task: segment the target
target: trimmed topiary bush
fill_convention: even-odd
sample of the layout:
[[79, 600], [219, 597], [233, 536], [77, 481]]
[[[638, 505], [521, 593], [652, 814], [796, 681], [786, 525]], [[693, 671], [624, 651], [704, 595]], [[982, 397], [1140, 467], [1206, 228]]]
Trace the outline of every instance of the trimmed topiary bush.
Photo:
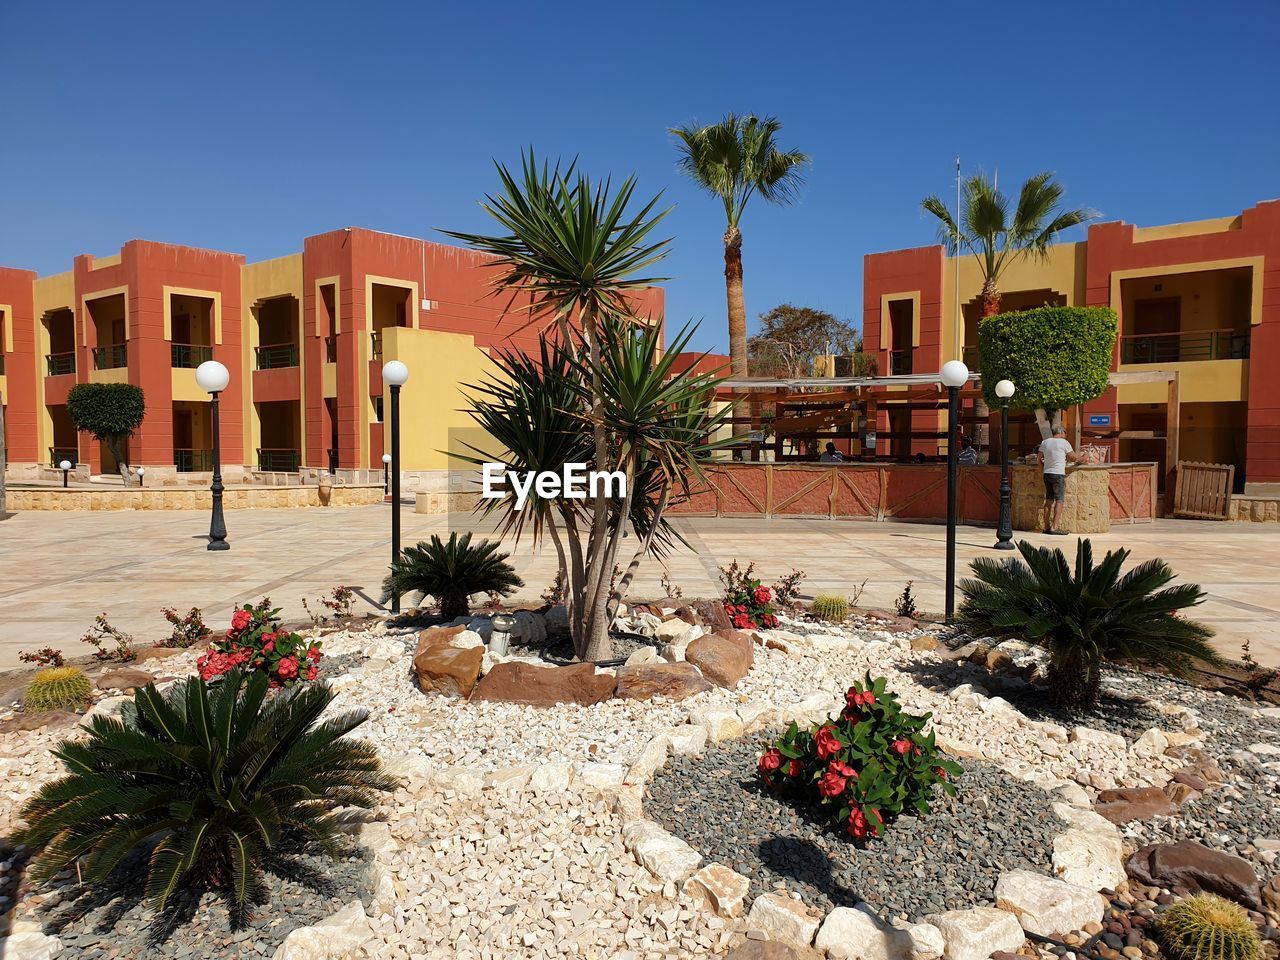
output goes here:
[[107, 445], [116, 459], [124, 483], [127, 487], [132, 483], [125, 460], [124, 443], [142, 423], [146, 413], [145, 393], [141, 387], [128, 383], [77, 383], [67, 392], [66, 411], [76, 429], [87, 433]]
[[987, 402], [997, 409], [1002, 402], [994, 393], [995, 385], [1004, 378], [1016, 383], [1016, 392], [1010, 402], [1016, 409], [1058, 411], [1096, 398], [1106, 391], [1118, 324], [1115, 311], [1105, 307], [1046, 306], [1024, 311], [997, 314], [978, 321], [978, 338], [983, 390]]
[[1158, 916], [1156, 927], [1163, 945], [1175, 960], [1258, 960], [1261, 954], [1261, 937], [1244, 909], [1236, 903], [1210, 893], [1200, 893], [1178, 901]]
[[92, 688], [89, 680], [80, 668], [63, 666], [49, 668], [37, 672], [29, 683], [25, 696], [26, 710], [32, 713], [68, 709], [83, 710], [91, 699]]
[[810, 608], [811, 612], [820, 619], [832, 623], [841, 623], [848, 617], [849, 607], [847, 599], [836, 595], [821, 594], [815, 597]]

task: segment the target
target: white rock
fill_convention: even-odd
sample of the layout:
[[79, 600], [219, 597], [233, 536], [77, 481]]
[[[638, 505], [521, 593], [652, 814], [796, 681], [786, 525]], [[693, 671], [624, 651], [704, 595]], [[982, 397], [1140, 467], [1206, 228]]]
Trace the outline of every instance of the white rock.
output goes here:
[[695, 755], [703, 751], [708, 740], [707, 728], [697, 723], [682, 725], [668, 728], [664, 734], [672, 754], [683, 756]]
[[772, 704], [755, 702], [749, 702], [738, 705], [737, 714], [743, 725], [744, 731], [749, 732], [778, 724], [780, 720], [780, 710]]
[[1256, 743], [1246, 747], [1249, 752], [1258, 756], [1280, 756], [1280, 746], [1264, 743]]
[[693, 625], [678, 618], [673, 618], [661, 622], [655, 629], [655, 639], [668, 643], [676, 642], [687, 637], [692, 641]]
[[1132, 748], [1133, 753], [1139, 756], [1161, 756], [1169, 745], [1168, 739], [1162, 730], [1155, 728], [1150, 728], [1134, 742]]
[[1055, 875], [1071, 884], [1093, 890], [1112, 889], [1124, 881], [1126, 876], [1123, 864], [1123, 844], [1117, 833], [1110, 835], [1099, 831], [1070, 828], [1053, 839], [1052, 865]]
[[963, 683], [955, 687], [948, 691], [947, 696], [953, 698], [958, 698], [964, 696], [968, 696], [987, 697], [989, 694], [987, 689], [978, 685], [969, 683]]
[[652, 614], [644, 612], [635, 617], [633, 623], [633, 631], [649, 638], [655, 637], [658, 629], [664, 621]]
[[1096, 891], [1030, 871], [1014, 870], [1000, 875], [995, 890], [995, 905], [1016, 915], [1024, 931], [1042, 936], [1059, 935], [1084, 928], [1085, 924], [1100, 920], [1107, 903]]
[[389, 824], [382, 821], [371, 821], [360, 824], [356, 837], [357, 843], [366, 848], [378, 858], [386, 859], [399, 848], [392, 837]]
[[21, 932], [0, 939], [0, 955], [15, 960], [52, 960], [62, 949], [61, 941], [57, 937], [48, 936], [40, 932]]
[[491, 618], [487, 617], [474, 617], [467, 622], [467, 629], [479, 635], [486, 644], [490, 642], [493, 632], [493, 626]]
[[944, 956], [947, 960], [985, 960], [996, 951], [1014, 952], [1023, 944], [1025, 937], [1016, 917], [1011, 913], [991, 907], [978, 907], [966, 910], [956, 910], [926, 917], [927, 921], [937, 927], [945, 943]]
[[577, 777], [583, 782], [598, 789], [613, 789], [621, 786], [627, 775], [628, 768], [622, 764], [601, 762], [581, 764], [577, 766]]
[[530, 790], [546, 792], [561, 792], [568, 788], [571, 776], [571, 766], [566, 763], [547, 763], [535, 767], [530, 777], [528, 786]]
[[313, 926], [297, 928], [290, 932], [274, 953], [273, 960], [344, 960], [363, 956], [363, 945], [374, 933], [361, 903], [357, 899], [327, 919]]
[[625, 661], [626, 666], [634, 666], [655, 663], [659, 658], [657, 650], [654, 647], [645, 645], [633, 652]]
[[692, 719], [698, 724], [706, 728], [708, 738], [713, 742], [719, 742], [741, 736], [744, 732], [743, 723], [734, 710], [709, 708], [700, 710], [694, 713]]
[[909, 960], [937, 960], [943, 955], [945, 948], [945, 941], [941, 932], [936, 926], [930, 923], [917, 923], [909, 926], [903, 931], [907, 936], [910, 944], [909, 953]]
[[449, 642], [452, 647], [465, 649], [475, 647], [484, 646], [484, 638], [477, 632], [468, 628], [452, 638]]
[[912, 943], [906, 931], [894, 929], [861, 905], [855, 908], [836, 907], [825, 918], [814, 942], [814, 947], [833, 960], [909, 960]]
[[622, 832], [624, 845], [632, 852], [638, 862], [659, 880], [680, 883], [689, 878], [699, 867], [703, 857], [683, 840], [672, 835], [652, 821], [640, 820], [626, 825]]
[[527, 787], [535, 769], [532, 765], [499, 768], [489, 773], [485, 778], [482, 785], [483, 789], [501, 792], [509, 792], [523, 789]]
[[750, 880], [720, 863], [712, 863], [703, 867], [691, 876], [683, 887], [685, 893], [705, 901], [713, 912], [724, 918], [736, 918], [742, 914], [745, 898], [749, 890]]
[[800, 724], [816, 722], [824, 719], [835, 710], [837, 703], [834, 694], [818, 692], [809, 695], [797, 702], [784, 707], [780, 713], [780, 720], [784, 723], [795, 721]]
[[747, 918], [747, 928], [765, 932], [768, 938], [801, 949], [809, 947], [818, 931], [820, 920], [808, 912], [802, 902], [777, 893], [764, 893], [755, 899]]
[[1078, 784], [1072, 781], [1062, 781], [1053, 788], [1053, 792], [1062, 798], [1067, 804], [1088, 809], [1091, 805], [1091, 801], [1087, 792]]
[[1126, 753], [1129, 745], [1123, 736], [1078, 725], [1071, 730], [1070, 738], [1071, 742], [1100, 747], [1111, 752]]

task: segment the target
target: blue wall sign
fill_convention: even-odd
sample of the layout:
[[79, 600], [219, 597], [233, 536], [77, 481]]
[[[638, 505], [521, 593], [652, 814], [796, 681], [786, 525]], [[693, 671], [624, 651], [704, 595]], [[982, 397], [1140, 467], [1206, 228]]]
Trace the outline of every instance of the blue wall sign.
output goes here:
[[1112, 416], [1109, 414], [1089, 414], [1089, 425], [1092, 427], [1110, 427], [1112, 424]]

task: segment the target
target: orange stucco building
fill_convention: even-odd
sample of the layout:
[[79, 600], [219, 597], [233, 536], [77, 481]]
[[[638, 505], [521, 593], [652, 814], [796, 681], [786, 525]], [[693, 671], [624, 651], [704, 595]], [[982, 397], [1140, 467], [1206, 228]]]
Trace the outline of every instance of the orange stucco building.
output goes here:
[[[349, 227], [306, 238], [301, 253], [251, 264], [237, 254], [133, 239], [112, 257], [77, 256], [70, 271], [42, 278], [27, 270], [0, 268], [0, 374], [11, 476], [37, 475], [64, 458], [98, 473], [117, 469], [107, 449], [74, 429], [66, 413], [66, 392], [77, 382], [131, 382], [146, 390], [147, 418], [128, 444], [128, 463], [146, 468], [149, 479], [210, 470], [212, 434], [209, 397], [196, 386], [194, 370], [203, 360], [218, 359], [231, 371], [231, 384], [221, 397], [221, 454], [226, 474], [382, 473], [384, 392], [380, 369], [386, 359], [406, 362], [411, 376], [402, 393], [404, 469], [431, 474], [447, 469], [451, 432], [468, 429], [461, 389], [488, 372], [488, 351], [497, 344], [533, 348], [537, 336], [524, 313], [507, 314], [508, 300], [493, 293], [490, 260], [464, 248]], [[661, 316], [663, 291], [654, 288], [640, 295], [639, 313]]]
[[[1168, 423], [1167, 382], [1123, 382], [1085, 406], [1080, 419], [1089, 442], [1108, 446], [1117, 461], [1154, 461], [1163, 465], [1168, 437], [1176, 434], [1178, 459], [1235, 464], [1238, 489], [1266, 495], [1280, 491], [1280, 379], [1267, 375], [1271, 362], [1280, 363], [1280, 201], [1269, 201], [1220, 219], [1151, 227], [1111, 222], [1090, 225], [1086, 240], [1052, 246], [1047, 259], [1019, 258], [1000, 279], [1003, 311], [1050, 304], [1108, 306], [1118, 313], [1120, 330], [1112, 370], [1129, 374], [1155, 370], [1178, 373], [1179, 423]], [[864, 259], [863, 348], [876, 356], [880, 373], [932, 373], [949, 359], [963, 359], [975, 369], [981, 278], [974, 257], [948, 258], [940, 245], [867, 255]], [[890, 434], [928, 433], [939, 429], [936, 412], [903, 410], [911, 422], [892, 423], [889, 411], [881, 411], [880, 432]]]

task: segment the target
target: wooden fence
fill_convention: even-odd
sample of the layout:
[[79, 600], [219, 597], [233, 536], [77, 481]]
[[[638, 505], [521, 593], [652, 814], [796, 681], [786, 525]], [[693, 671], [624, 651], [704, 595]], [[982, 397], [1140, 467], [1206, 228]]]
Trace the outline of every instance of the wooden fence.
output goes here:
[[1229, 518], [1235, 469], [1234, 465], [1179, 461], [1175, 468], [1174, 517], [1225, 520]]

